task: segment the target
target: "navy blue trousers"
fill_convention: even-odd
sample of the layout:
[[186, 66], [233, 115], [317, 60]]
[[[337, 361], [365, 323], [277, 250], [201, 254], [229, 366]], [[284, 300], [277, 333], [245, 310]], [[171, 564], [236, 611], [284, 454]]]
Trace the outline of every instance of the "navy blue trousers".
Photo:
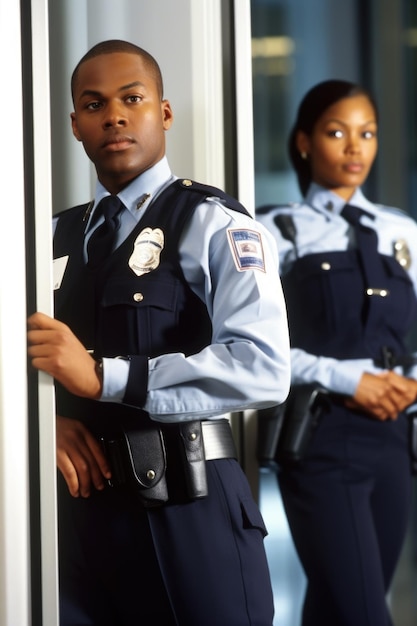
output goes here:
[[387, 626], [392, 624], [385, 598], [391, 582], [404, 540], [408, 520], [411, 495], [411, 473], [408, 446], [408, 419], [402, 414], [397, 421], [381, 422], [348, 410], [341, 406], [333, 405], [329, 413], [323, 417], [309, 448], [307, 457], [296, 469], [282, 468], [279, 474], [279, 483], [285, 508], [295, 545], [307, 577], [307, 587], [302, 620], [303, 626]]
[[137, 626], [141, 624], [152, 626], [271, 626], [273, 621], [273, 597], [263, 541], [266, 532], [260, 512], [252, 497], [245, 475], [236, 461], [228, 459], [207, 462], [209, 497], [187, 503], [144, 510], [134, 498], [124, 492], [109, 488], [86, 499], [75, 499], [70, 496], [64, 483], [60, 478], [59, 515], [60, 613], [61, 626]]

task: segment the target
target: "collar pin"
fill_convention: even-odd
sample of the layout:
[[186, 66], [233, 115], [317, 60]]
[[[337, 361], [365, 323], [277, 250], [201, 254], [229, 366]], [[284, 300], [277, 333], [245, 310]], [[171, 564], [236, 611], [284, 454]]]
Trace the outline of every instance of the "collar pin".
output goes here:
[[151, 194], [147, 193], [145, 193], [139, 200], [136, 205], [136, 209], [138, 210], [141, 209], [145, 202], [150, 198]]
[[91, 213], [92, 209], [94, 205], [94, 200], [91, 200], [87, 207], [87, 208], [83, 217], [83, 222], [85, 222], [89, 217]]

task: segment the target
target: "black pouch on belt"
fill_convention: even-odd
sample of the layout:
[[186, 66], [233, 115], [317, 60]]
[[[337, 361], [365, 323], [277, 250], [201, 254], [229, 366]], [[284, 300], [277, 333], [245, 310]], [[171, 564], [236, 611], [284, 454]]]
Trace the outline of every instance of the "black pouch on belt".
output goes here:
[[187, 494], [190, 499], [202, 498], [208, 495], [208, 491], [204, 445], [201, 421], [179, 423], [180, 443], [180, 453], [182, 458], [185, 477], [185, 483]]
[[124, 425], [123, 432], [120, 437], [116, 437], [112, 439], [102, 439], [102, 443], [112, 471], [111, 485], [116, 487], [122, 485], [130, 486], [137, 495], [144, 507], [153, 507], [160, 506], [168, 501], [168, 491], [166, 479], [166, 453], [164, 441], [161, 430], [157, 428], [140, 429], [130, 428]]

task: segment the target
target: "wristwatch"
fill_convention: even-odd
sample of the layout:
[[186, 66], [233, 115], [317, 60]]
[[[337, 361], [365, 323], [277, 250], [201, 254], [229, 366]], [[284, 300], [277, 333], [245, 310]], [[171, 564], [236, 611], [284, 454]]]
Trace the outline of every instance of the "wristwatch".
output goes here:
[[101, 383], [103, 383], [103, 359], [101, 358], [95, 360], [95, 371]]

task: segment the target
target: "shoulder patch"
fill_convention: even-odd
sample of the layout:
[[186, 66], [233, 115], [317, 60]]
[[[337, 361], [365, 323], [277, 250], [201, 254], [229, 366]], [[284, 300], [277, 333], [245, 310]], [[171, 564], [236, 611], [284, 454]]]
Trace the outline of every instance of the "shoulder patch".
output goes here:
[[227, 232], [229, 243], [237, 270], [242, 271], [253, 269], [257, 269], [265, 272], [265, 264], [263, 244], [261, 234], [257, 231], [249, 229], [228, 229]]
[[224, 202], [226, 206], [236, 211], [252, 217], [246, 209], [235, 197], [231, 196], [219, 188], [201, 183], [188, 179], [178, 179], [172, 184], [176, 184], [183, 189], [200, 193], [203, 197], [207, 198], [209, 197], [218, 198]]

